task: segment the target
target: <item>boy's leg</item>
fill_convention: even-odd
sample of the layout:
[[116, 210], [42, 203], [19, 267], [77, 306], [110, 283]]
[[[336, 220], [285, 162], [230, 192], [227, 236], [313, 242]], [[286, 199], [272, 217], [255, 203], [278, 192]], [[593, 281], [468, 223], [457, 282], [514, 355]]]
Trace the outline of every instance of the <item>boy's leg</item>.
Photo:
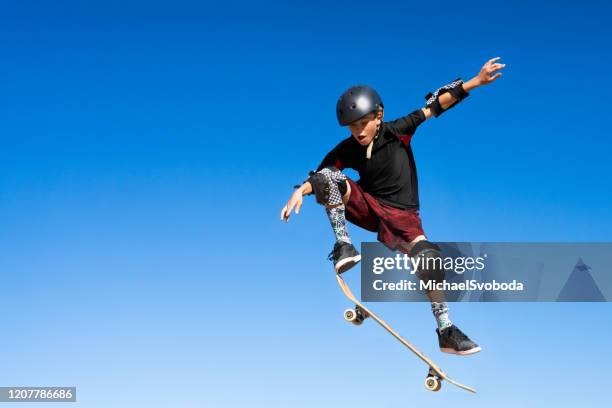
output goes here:
[[[432, 290], [427, 292], [428, 299], [430, 300], [433, 313], [440, 331], [452, 325], [449, 315], [448, 306], [445, 300], [444, 292], [439, 290]], [[412, 242], [402, 245], [402, 248], [409, 254], [413, 254], [412, 250], [418, 242], [426, 241], [425, 235], [418, 235]]]
[[[440, 290], [431, 290], [427, 292], [427, 297], [431, 303], [431, 310], [436, 320], [436, 324], [438, 325], [438, 330], [441, 331], [453, 325], [448, 312], [448, 305], [444, 296], [444, 292]], [[425, 235], [418, 235], [408, 246], [408, 250], [411, 256], [439, 256], [439, 252], [432, 246], [426, 245], [429, 243], [425, 237]], [[439, 275], [437, 276], [424, 277], [427, 279], [438, 279], [443, 278], [442, 274], [429, 271], [423, 275]], [[415, 251], [412, 250], [421, 242]]]
[[[453, 325], [449, 316], [449, 311], [448, 306], [445, 300], [444, 292], [439, 290], [432, 290], [427, 292], [427, 296], [431, 303], [431, 308], [437, 324], [439, 332]], [[435, 257], [439, 256], [439, 253], [435, 247], [427, 241], [425, 235], [419, 235], [411, 243], [402, 245], [403, 249], [411, 256], [418, 257], [418, 256]], [[424, 279], [440, 279], [444, 277], [438, 271], [422, 271]]]
[[334, 167], [327, 167], [312, 175], [309, 179], [316, 197], [317, 202], [325, 206], [327, 214], [335, 236], [336, 240], [334, 247], [330, 255], [330, 259], [333, 260], [335, 269], [337, 273], [341, 273], [349, 269], [360, 261], [361, 257], [351, 242], [348, 232], [346, 220], [346, 204], [350, 196], [350, 186], [345, 175], [338, 169]]
[[[467, 355], [481, 351], [480, 347], [466, 336], [458, 327], [450, 321], [448, 305], [445, 299], [444, 292], [439, 290], [433, 290], [426, 293], [431, 303], [431, 309], [434, 315], [438, 327], [436, 331], [438, 335], [439, 343], [441, 351], [454, 354]], [[420, 235], [404, 248], [408, 249], [410, 257], [437, 258], [441, 258], [438, 246], [427, 241], [424, 235]], [[438, 266], [434, 261], [434, 267], [428, 268], [424, 268], [419, 271], [419, 277], [424, 280], [440, 280], [444, 279], [444, 270], [440, 262]]]

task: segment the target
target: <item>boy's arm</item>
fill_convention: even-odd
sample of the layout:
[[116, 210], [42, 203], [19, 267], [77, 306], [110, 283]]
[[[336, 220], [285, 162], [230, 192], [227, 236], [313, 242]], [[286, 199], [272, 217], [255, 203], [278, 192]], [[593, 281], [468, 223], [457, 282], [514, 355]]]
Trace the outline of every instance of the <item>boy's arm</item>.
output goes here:
[[408, 115], [386, 123], [397, 135], [406, 136], [411, 136], [419, 125], [433, 116], [437, 117], [447, 110], [451, 108], [463, 99], [468, 96], [470, 91], [480, 86], [488, 84], [494, 81], [502, 75], [499, 71], [506, 65], [497, 63], [499, 57], [490, 60], [484, 65], [478, 75], [466, 82], [459, 79], [450, 84], [445, 86], [426, 96], [427, 104], [424, 108], [416, 110]]
[[427, 118], [423, 110], [422, 109], [418, 109], [407, 115], [391, 121], [385, 122], [385, 125], [393, 130], [396, 135], [410, 135], [414, 134], [418, 126], [426, 120]]
[[463, 99], [468, 96], [470, 91], [480, 86], [490, 84], [502, 75], [499, 71], [507, 65], [495, 62], [501, 58], [497, 57], [487, 61], [478, 74], [467, 82], [462, 81], [454, 87], [455, 82], [437, 90], [435, 94], [429, 94], [426, 98], [428, 101], [427, 106], [421, 109], [427, 120], [433, 116], [438, 116], [455, 105]]
[[[286, 205], [281, 209], [280, 219], [288, 222], [292, 211], [294, 210], [297, 215], [301, 208], [303, 200], [303, 196], [309, 195], [314, 192], [311, 184], [307, 179], [300, 185], [296, 185], [295, 189]], [[340, 169], [347, 167], [342, 161], [343, 153], [345, 149], [343, 148], [345, 141], [339, 144], [331, 151], [327, 154], [318, 167], [316, 171], [320, 171], [323, 167], [334, 166]]]

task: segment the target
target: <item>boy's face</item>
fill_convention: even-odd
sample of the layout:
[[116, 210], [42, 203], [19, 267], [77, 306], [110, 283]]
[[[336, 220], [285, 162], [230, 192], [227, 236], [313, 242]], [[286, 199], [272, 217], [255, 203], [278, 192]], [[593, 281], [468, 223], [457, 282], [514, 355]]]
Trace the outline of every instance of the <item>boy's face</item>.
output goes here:
[[377, 113], [371, 113], [360, 119], [348, 125], [353, 137], [363, 146], [368, 146], [376, 134], [377, 128], [380, 124], [382, 120], [382, 112]]

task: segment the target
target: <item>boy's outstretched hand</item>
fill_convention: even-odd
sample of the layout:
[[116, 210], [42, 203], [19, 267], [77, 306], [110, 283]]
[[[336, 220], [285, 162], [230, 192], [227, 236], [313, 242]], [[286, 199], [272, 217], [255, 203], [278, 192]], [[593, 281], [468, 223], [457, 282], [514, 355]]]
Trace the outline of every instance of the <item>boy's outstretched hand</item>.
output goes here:
[[506, 66], [506, 64], [497, 63], [498, 60], [500, 60], [500, 57], [495, 57], [486, 62], [476, 77], [480, 85], [486, 85], [492, 83], [502, 75], [502, 73], [498, 72]]

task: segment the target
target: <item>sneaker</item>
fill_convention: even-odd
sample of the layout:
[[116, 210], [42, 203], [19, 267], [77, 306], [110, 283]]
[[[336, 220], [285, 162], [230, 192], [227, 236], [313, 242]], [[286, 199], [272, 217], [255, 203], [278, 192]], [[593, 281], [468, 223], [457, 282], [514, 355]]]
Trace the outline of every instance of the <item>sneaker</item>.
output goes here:
[[437, 328], [436, 332], [438, 336], [440, 349], [442, 352], [460, 355], [470, 355], [481, 351], [481, 347], [468, 338], [457, 326], [453, 325], [445, 329], [443, 329], [441, 333]]
[[332, 252], [329, 254], [328, 259], [333, 261], [336, 273], [340, 274], [346, 271], [351, 268], [355, 265], [360, 262], [361, 256], [352, 244], [342, 241], [336, 241]]

